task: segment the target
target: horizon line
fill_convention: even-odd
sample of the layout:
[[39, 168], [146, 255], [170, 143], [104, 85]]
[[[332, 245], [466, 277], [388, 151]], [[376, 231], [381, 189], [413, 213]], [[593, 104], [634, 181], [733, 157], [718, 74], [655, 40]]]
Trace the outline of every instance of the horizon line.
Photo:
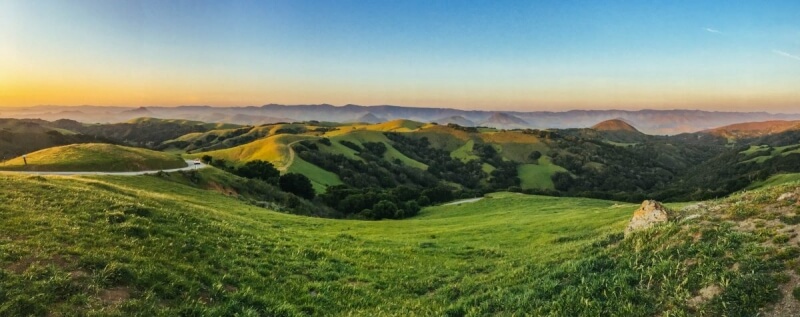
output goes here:
[[127, 109], [150, 108], [171, 108], [194, 107], [219, 108], [262, 108], [266, 106], [282, 106], [286, 107], [305, 106], [330, 106], [338, 108], [343, 108], [348, 106], [367, 107], [397, 107], [427, 109], [436, 109], [453, 110], [469, 112], [500, 112], [519, 113], [542, 112], [560, 113], [578, 111], [614, 111], [629, 112], [652, 111], [696, 111], [718, 113], [757, 113], [780, 114], [800, 114], [800, 111], [796, 112], [773, 112], [765, 110], [757, 111], [717, 110], [708, 110], [697, 108], [673, 108], [667, 109], [645, 108], [632, 109], [610, 108], [594, 109], [580, 108], [576, 108], [565, 110], [505, 110], [467, 109], [450, 107], [403, 105], [383, 104], [363, 105], [350, 103], [338, 105], [327, 103], [289, 104], [267, 103], [260, 105], [243, 105], [233, 106], [211, 105], [194, 105], [190, 104], [169, 106], [170, 105], [125, 106], [127, 105], [94, 105], [90, 104], [74, 105], [50, 105], [46, 104], [27, 106], [0, 106], [0, 113], [4, 109], [23, 109], [51, 107], [66, 107], [64, 108], [77, 107], [116, 108]]

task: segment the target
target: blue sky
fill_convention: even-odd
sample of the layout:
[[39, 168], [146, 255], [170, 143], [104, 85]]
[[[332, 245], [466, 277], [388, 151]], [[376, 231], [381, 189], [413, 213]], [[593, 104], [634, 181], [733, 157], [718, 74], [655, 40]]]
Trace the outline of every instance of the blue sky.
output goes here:
[[0, 107], [44, 104], [161, 105], [203, 104], [226, 106], [276, 103], [389, 104], [484, 109], [531, 110], [678, 108], [790, 111], [800, 108], [800, 2], [796, 1], [582, 1], [87, 1], [5, 0], [0, 7]]

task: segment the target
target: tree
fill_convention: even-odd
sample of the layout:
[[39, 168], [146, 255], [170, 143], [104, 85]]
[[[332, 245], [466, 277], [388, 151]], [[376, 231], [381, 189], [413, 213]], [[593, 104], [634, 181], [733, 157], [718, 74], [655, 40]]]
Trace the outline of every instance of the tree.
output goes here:
[[378, 219], [395, 218], [397, 215], [398, 209], [396, 205], [392, 202], [387, 200], [382, 200], [373, 206], [373, 211], [372, 209], [374, 219]]
[[313, 199], [315, 195], [315, 192], [311, 183], [309, 179], [305, 175], [294, 173], [289, 173], [282, 175], [279, 179], [279, 184], [280, 188], [284, 191], [289, 192], [309, 200]]
[[538, 151], [534, 151], [529, 154], [529, 159], [535, 162], [538, 161], [539, 158], [541, 158], [542, 154], [541, 152], [537, 150]]
[[213, 159], [214, 158], [209, 155], [203, 155], [201, 159], [202, 162], [206, 164], [210, 164], [213, 160]]
[[277, 180], [281, 173], [274, 167], [272, 163], [260, 160], [254, 160], [246, 163], [242, 166], [236, 169], [234, 173], [242, 177], [255, 179], [259, 179], [269, 182], [267, 183], [275, 184]]
[[387, 148], [385, 144], [380, 142], [366, 142], [362, 144], [365, 149], [370, 152], [379, 157], [381, 156], [386, 152]]
[[227, 165], [227, 161], [224, 159], [214, 159], [211, 163], [212, 166], [225, 170], [227, 170], [228, 166]]

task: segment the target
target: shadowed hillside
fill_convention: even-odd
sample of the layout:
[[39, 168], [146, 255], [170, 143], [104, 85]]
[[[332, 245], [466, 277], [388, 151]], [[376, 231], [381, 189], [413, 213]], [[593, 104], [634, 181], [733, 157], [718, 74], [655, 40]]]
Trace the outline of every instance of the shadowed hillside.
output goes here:
[[178, 168], [187, 166], [185, 161], [177, 155], [137, 148], [106, 144], [76, 144], [64, 146], [53, 147], [27, 154], [25, 158], [19, 157], [0, 163], [0, 170], [25, 171], [138, 171], [168, 169]]

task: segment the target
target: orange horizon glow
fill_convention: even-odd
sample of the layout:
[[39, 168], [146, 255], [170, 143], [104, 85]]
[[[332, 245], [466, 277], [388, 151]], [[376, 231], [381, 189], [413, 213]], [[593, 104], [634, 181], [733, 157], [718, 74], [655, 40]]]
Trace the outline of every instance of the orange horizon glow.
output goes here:
[[[280, 5], [274, 3], [232, 4], [200, 1], [192, 6], [177, 3], [95, 2], [78, 0], [79, 5], [50, 0], [34, 1], [0, 1], [0, 109], [41, 105], [156, 106], [206, 105], [215, 106], [258, 106], [266, 104], [346, 104], [452, 108], [469, 110], [560, 111], [579, 109], [693, 109], [719, 111], [800, 112], [800, 47], [796, 40], [800, 27], [792, 13], [797, 4], [724, 6], [712, 14], [688, 4], [657, 8], [607, 3], [598, 6], [614, 6], [618, 15], [607, 16], [585, 8], [591, 4], [525, 4], [507, 6], [484, 4], [487, 16], [474, 14], [473, 7], [456, 5], [430, 8], [431, 4], [412, 4], [402, 13], [385, 4], [344, 9], [336, 4], [300, 3]], [[436, 23], [418, 17], [418, 13], [435, 9], [443, 10]], [[750, 21], [746, 28], [733, 22], [744, 17]], [[551, 9], [562, 12], [560, 16], [541, 15]], [[651, 19], [671, 12], [670, 20]], [[696, 20], [684, 18], [697, 12]]]

